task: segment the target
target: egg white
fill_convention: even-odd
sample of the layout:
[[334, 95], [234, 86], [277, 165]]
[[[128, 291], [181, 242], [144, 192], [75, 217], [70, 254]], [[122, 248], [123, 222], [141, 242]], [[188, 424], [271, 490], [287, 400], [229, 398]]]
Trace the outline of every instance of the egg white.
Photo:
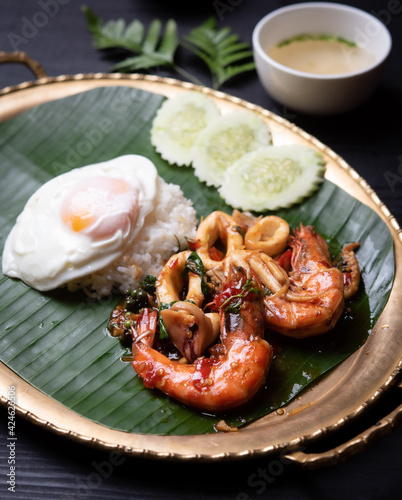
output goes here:
[[[20, 279], [28, 285], [40, 291], [52, 290], [78, 278], [82, 277], [104, 268], [121, 256], [132, 243], [144, 224], [145, 217], [153, 210], [157, 187], [158, 177], [154, 164], [145, 157], [138, 155], [126, 155], [104, 162], [75, 169], [52, 179], [40, 187], [29, 199], [6, 240], [2, 261], [3, 273], [11, 277]], [[119, 228], [102, 238], [94, 239], [88, 231], [75, 232], [62, 221], [61, 212], [64, 201], [68, 195], [80, 181], [100, 176], [122, 180], [130, 186], [135, 196], [139, 211], [137, 218], [123, 230]]]

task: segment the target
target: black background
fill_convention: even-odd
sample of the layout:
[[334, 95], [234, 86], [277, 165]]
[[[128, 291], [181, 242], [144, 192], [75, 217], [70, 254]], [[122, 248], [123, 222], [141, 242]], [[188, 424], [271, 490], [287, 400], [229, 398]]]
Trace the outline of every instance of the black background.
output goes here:
[[[402, 485], [402, 470], [400, 454], [402, 447], [402, 427], [397, 428], [361, 453], [335, 466], [308, 472], [272, 456], [227, 463], [177, 463], [122, 457], [112, 465], [108, 452], [95, 450], [49, 432], [19, 417], [16, 422], [16, 455], [17, 469], [15, 494], [7, 491], [8, 455], [7, 440], [7, 412], [0, 407], [0, 498], [31, 499], [186, 499], [227, 499], [240, 500], [274, 498], [282, 499], [399, 499]], [[402, 220], [402, 128], [401, 124], [402, 96], [402, 1], [345, 1], [349, 5], [362, 8], [380, 18], [387, 26], [393, 38], [393, 48], [381, 85], [369, 101], [354, 111], [334, 117], [312, 117], [297, 113], [272, 100], [263, 89], [254, 72], [230, 80], [220, 90], [262, 106], [290, 120], [334, 150], [364, 178], [390, 210], [401, 226]], [[49, 76], [82, 73], [105, 72], [119, 59], [94, 49], [80, 8], [85, 0], [0, 0], [0, 51], [22, 50], [41, 63]], [[181, 37], [210, 16], [215, 16], [220, 27], [229, 26], [246, 41], [250, 42], [253, 29], [260, 18], [276, 8], [299, 2], [252, 0], [190, 1], [87, 0], [86, 4], [105, 20], [122, 18], [128, 21], [138, 18], [147, 26], [156, 16], [164, 22], [172, 17], [177, 21]], [[380, 419], [400, 402], [400, 393], [395, 388], [357, 423], [321, 443], [323, 449], [336, 445]], [[0, 88], [33, 79], [27, 67], [16, 64], [0, 65]], [[187, 51], [180, 50], [177, 61], [209, 86], [210, 82], [207, 69]], [[161, 76], [180, 77], [159, 67], [153, 72]], [[35, 21], [37, 27], [28, 34], [26, 26]]]

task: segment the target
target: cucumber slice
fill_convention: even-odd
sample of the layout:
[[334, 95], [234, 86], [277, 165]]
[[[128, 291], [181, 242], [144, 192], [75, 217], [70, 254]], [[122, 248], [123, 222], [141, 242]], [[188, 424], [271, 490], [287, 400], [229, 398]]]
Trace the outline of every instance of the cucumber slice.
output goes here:
[[311, 148], [299, 145], [271, 146], [245, 155], [229, 167], [226, 171], [222, 185], [218, 191], [226, 202], [235, 208], [260, 212], [285, 208], [302, 201], [306, 197], [312, 194], [323, 180], [325, 169], [325, 162], [323, 156]]
[[245, 110], [231, 113], [215, 119], [199, 134], [193, 149], [193, 166], [195, 170], [195, 174], [200, 180], [205, 181], [207, 185], [220, 186], [223, 180], [226, 169], [238, 159], [248, 152], [269, 146], [272, 142], [270, 130], [264, 121], [255, 113]]
[[154, 119], [151, 131], [151, 142], [164, 159], [170, 163], [174, 163], [180, 166], [190, 166], [192, 159], [192, 147], [200, 131], [206, 127], [209, 122], [221, 114], [213, 101], [204, 94], [197, 92], [190, 91], [178, 95], [177, 97], [166, 100], [159, 109]]

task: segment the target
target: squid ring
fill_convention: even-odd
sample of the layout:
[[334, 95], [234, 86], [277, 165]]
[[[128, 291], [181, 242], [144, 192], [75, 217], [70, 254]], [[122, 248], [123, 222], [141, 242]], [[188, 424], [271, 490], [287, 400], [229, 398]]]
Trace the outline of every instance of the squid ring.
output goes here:
[[243, 237], [234, 218], [224, 212], [218, 211], [213, 212], [200, 223], [196, 234], [196, 238], [199, 242], [197, 252], [202, 260], [206, 271], [221, 267], [221, 260], [216, 260], [211, 257], [210, 250], [219, 239], [222, 243], [225, 250], [222, 260], [233, 252], [244, 248]]
[[271, 257], [282, 252], [285, 248], [287, 244], [289, 235], [289, 224], [283, 219], [276, 216], [267, 216], [256, 221], [247, 231], [245, 235], [245, 249], [262, 251]]
[[[159, 304], [169, 304], [173, 302], [181, 300], [181, 294], [184, 285], [182, 275], [187, 259], [191, 253], [190, 251], [184, 251], [172, 256], [161, 270], [156, 283], [156, 290]], [[202, 305], [204, 298], [201, 287], [201, 278], [197, 275], [190, 272], [188, 275], [188, 290], [185, 299], [193, 302], [199, 307]]]

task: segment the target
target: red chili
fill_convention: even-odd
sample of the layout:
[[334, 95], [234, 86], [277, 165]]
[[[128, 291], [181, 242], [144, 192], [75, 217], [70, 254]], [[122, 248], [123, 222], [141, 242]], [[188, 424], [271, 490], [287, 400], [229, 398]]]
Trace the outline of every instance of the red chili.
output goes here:
[[231, 286], [229, 286], [219, 294], [216, 295], [214, 299], [215, 304], [218, 309], [227, 301], [232, 297], [239, 294], [241, 292], [242, 288]]
[[280, 257], [278, 263], [286, 272], [289, 272], [291, 267], [291, 263], [292, 251], [291, 249], [287, 249]]
[[169, 265], [169, 268], [172, 269], [178, 264], [178, 260], [176, 257], [176, 259], [172, 261]]
[[187, 239], [189, 249], [192, 251], [196, 251], [201, 245], [201, 240], [199, 239], [195, 240], [189, 239]]
[[208, 254], [211, 259], [215, 261], [222, 261], [224, 256], [223, 257], [223, 253], [219, 251], [216, 247], [212, 247], [208, 250]]

